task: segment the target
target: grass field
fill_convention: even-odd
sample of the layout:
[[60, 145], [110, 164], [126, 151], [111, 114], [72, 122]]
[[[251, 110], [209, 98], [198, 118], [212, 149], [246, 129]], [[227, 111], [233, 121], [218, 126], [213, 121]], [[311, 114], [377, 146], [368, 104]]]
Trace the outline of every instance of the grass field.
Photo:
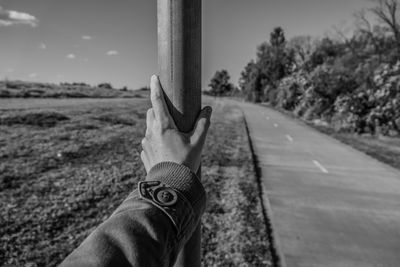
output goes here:
[[[139, 159], [141, 149], [140, 142], [145, 130], [145, 112], [149, 104], [147, 100], [125, 100], [75, 105], [47, 105], [15, 110], [1, 110], [0, 120], [0, 266], [55, 266], [69, 253], [101, 222], [105, 220], [145, 175], [144, 169]], [[203, 218], [202, 241], [203, 266], [271, 266], [271, 258], [256, 182], [251, 155], [241, 112], [233, 106], [215, 106], [213, 119], [203, 156], [203, 181], [208, 193], [208, 207]]]
[[121, 89], [116, 89], [109, 85], [111, 87], [92, 86], [84, 83], [62, 84], [41, 83], [35, 82], [16, 81], [0, 80], [0, 99], [3, 98], [133, 98], [141, 95], [141, 90], [127, 90], [127, 88]]

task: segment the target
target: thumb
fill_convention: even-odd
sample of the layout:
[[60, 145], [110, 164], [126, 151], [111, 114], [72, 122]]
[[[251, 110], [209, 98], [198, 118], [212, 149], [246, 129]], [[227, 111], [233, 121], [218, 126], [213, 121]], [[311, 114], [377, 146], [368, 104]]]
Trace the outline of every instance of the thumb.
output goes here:
[[200, 143], [203, 144], [205, 140], [210, 124], [210, 120], [212, 112], [212, 108], [210, 106], [206, 106], [206, 107], [202, 109], [197, 119], [196, 124], [191, 137], [190, 140], [192, 145], [196, 145]]

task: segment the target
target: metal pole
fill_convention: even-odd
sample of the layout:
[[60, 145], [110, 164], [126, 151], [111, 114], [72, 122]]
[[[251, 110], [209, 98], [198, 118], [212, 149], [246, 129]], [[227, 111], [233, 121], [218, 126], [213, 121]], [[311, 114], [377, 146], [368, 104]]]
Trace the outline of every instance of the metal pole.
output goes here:
[[[190, 132], [193, 128], [195, 120], [201, 108], [201, 0], [158, 0], [158, 61], [160, 80], [166, 95], [167, 104], [177, 126], [183, 132]], [[175, 267], [181, 267], [185, 266], [196, 267], [200, 267], [200, 224], [179, 255]], [[200, 169], [198, 174], [200, 178]]]

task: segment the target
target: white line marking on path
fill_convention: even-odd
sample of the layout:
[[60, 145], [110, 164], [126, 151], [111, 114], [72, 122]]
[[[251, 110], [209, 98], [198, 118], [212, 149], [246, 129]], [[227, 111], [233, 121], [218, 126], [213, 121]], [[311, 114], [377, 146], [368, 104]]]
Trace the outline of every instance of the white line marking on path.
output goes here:
[[324, 173], [329, 173], [328, 171], [322, 164], [315, 160], [313, 160], [313, 163]]
[[292, 137], [290, 135], [286, 135], [286, 138], [291, 142], [293, 142], [294, 141]]
[[278, 126], [278, 124], [274, 123], [274, 127], [277, 128]]

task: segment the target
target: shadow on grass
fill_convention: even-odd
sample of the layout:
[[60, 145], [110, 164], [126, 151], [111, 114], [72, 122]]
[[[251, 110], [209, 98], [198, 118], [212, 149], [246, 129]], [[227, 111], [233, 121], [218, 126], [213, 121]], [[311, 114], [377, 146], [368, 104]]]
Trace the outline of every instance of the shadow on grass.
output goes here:
[[59, 113], [53, 112], [36, 112], [34, 113], [22, 114], [14, 116], [0, 117], [0, 125], [12, 126], [17, 124], [44, 127], [54, 127], [58, 122], [63, 121], [69, 120], [69, 117]]

